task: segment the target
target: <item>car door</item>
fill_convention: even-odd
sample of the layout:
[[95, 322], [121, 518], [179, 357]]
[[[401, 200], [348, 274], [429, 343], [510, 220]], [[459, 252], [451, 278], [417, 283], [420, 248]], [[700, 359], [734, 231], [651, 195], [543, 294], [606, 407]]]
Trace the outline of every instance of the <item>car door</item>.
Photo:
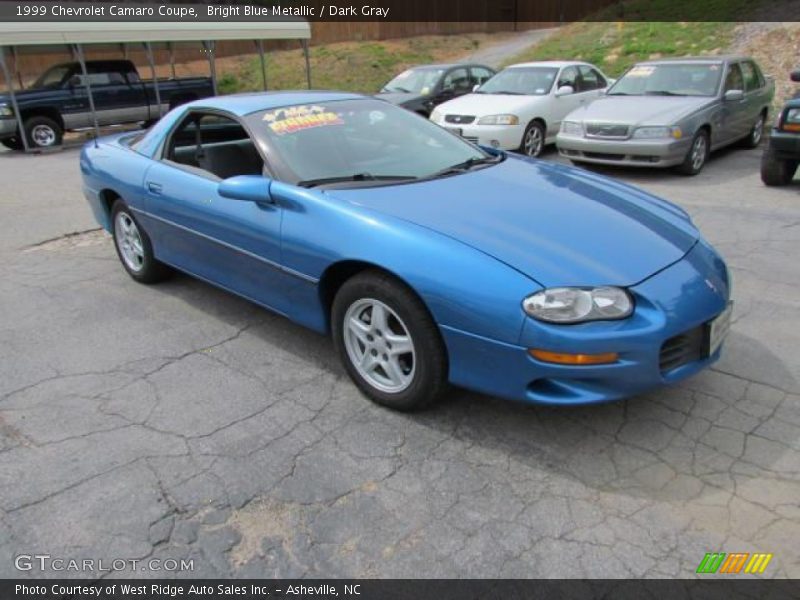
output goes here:
[[[142, 85], [133, 85], [128, 80], [125, 73], [118, 69], [101, 64], [89, 64], [87, 67], [89, 79], [92, 89], [99, 124], [108, 125], [140, 121], [147, 118], [147, 106], [145, 100]], [[82, 93], [85, 94], [85, 88]]]
[[470, 69], [470, 81], [471, 89], [478, 84], [478, 86], [482, 85], [492, 77], [495, 73], [491, 70], [487, 68], [479, 66], [472, 66]]
[[736, 100], [725, 100], [725, 95], [728, 91], [737, 90], [744, 92], [744, 81], [741, 68], [738, 62], [733, 62], [728, 65], [723, 89], [722, 106], [722, 129], [720, 133], [722, 143], [729, 143], [746, 135], [750, 125], [746, 97]]
[[267, 199], [262, 203], [224, 198], [218, 192], [219, 181], [237, 175], [263, 175], [264, 163], [250, 136], [239, 121], [230, 115], [217, 112], [195, 111], [187, 114], [168, 137], [161, 160], [156, 161], [147, 171], [144, 182], [147, 228], [153, 238], [156, 257], [172, 265], [281, 312], [286, 310], [283, 288], [287, 275], [280, 269], [282, 209]]
[[434, 100], [437, 105], [446, 101], [465, 94], [471, 91], [468, 69], [465, 67], [459, 67], [448, 70], [444, 75], [441, 81], [439, 91], [436, 95]]
[[766, 102], [765, 95], [766, 82], [755, 64], [749, 60], [745, 60], [740, 63], [742, 71], [745, 89], [745, 101], [747, 117], [745, 122], [750, 124], [746, 131], [748, 134], [756, 122]]
[[[555, 135], [559, 131], [561, 123], [566, 116], [571, 112], [587, 102], [588, 96], [585, 91], [581, 92], [579, 86], [579, 72], [578, 67], [573, 65], [562, 68], [557, 78], [556, 83], [550, 93], [552, 101], [550, 114], [547, 120], [548, 124], [548, 137]], [[559, 96], [557, 93], [559, 89], [566, 86], [571, 87], [574, 91], [570, 94]]]

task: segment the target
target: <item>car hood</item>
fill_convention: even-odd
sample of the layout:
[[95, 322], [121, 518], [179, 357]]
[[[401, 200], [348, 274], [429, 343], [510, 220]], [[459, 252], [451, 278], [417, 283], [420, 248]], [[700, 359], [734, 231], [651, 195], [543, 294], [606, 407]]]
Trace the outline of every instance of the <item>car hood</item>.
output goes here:
[[393, 93], [380, 93], [375, 96], [376, 98], [384, 100], [396, 105], [402, 105], [420, 100], [424, 96], [414, 93]]
[[692, 97], [634, 96], [604, 96], [585, 106], [579, 108], [572, 112], [567, 118], [576, 120], [620, 123], [632, 125], [673, 125], [680, 119], [715, 102], [715, 98], [705, 97], [696, 98]]
[[436, 111], [442, 114], [456, 114], [482, 116], [493, 114], [504, 114], [509, 113], [513, 114], [517, 111], [527, 108], [547, 97], [548, 96], [533, 96], [502, 94], [477, 94], [473, 93], [451, 100], [440, 105]]
[[[516, 269], [546, 287], [559, 286], [634, 285], [682, 258], [700, 236], [684, 211], [678, 207], [625, 184], [575, 168], [539, 161], [509, 157], [500, 164], [444, 178], [408, 184], [369, 188], [326, 190], [327, 194], [432, 230], [465, 243]], [[490, 285], [485, 281], [476, 281], [475, 285]]]

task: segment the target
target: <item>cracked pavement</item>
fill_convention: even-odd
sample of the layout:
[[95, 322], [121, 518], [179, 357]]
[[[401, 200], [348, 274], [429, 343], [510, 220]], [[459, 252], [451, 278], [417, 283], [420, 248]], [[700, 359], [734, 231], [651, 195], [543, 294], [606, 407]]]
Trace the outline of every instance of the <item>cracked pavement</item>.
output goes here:
[[[108, 237], [97, 231], [81, 195], [76, 149], [45, 156], [0, 155], [0, 175], [6, 183], [0, 202], [0, 299], [0, 577], [40, 575], [15, 571], [12, 557], [27, 552], [70, 558], [192, 558], [195, 571], [170, 575], [209, 577], [691, 577], [706, 551], [761, 551], [775, 554], [764, 577], [800, 577], [800, 263], [800, 180], [787, 189], [766, 189], [758, 178], [759, 151], [730, 150], [715, 157], [701, 176], [690, 179], [659, 172], [607, 171], [683, 205], [729, 262], [734, 275], [735, 320], [720, 363], [678, 386], [610, 405], [564, 409], [515, 404], [455, 389], [434, 409], [409, 416], [375, 407], [358, 394], [335, 359], [330, 341], [238, 298], [182, 275], [151, 288], [134, 283], [121, 269]], [[124, 572], [137, 577], [160, 576], [158, 572]]]

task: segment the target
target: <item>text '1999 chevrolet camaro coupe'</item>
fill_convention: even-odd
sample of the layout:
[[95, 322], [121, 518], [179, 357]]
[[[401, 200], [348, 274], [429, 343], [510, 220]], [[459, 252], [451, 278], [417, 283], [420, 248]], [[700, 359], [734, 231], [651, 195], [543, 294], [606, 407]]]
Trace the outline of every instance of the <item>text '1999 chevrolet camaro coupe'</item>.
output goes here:
[[537, 403], [584, 404], [628, 397], [690, 376], [717, 360], [730, 322], [730, 277], [724, 261], [701, 236], [684, 210], [626, 184], [575, 168], [479, 148], [419, 116], [385, 102], [352, 94], [325, 92], [281, 92], [204, 99], [176, 108], [147, 132], [115, 135], [87, 144], [80, 155], [85, 194], [99, 223], [112, 233], [121, 264], [135, 281], [152, 284], [175, 268], [230, 291], [319, 332], [330, 332], [347, 372], [368, 398], [401, 411], [421, 407], [441, 395], [449, 383], [497, 396]]

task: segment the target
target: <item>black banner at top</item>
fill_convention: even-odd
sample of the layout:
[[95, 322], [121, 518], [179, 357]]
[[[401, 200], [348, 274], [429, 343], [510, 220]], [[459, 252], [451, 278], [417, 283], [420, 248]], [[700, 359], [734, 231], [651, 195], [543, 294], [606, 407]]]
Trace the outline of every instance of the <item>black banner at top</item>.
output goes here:
[[405, 22], [495, 22], [518, 23], [561, 23], [581, 20], [616, 21], [800, 21], [800, 0], [442, 0], [252, 0], [248, 1], [148, 0], [133, 2], [122, 0], [97, 0], [92, 2], [65, 0], [20, 1], [4, 0], [0, 2], [0, 21], [36, 22], [85, 21], [145, 21], [189, 22], [198, 21], [251, 21], [296, 18], [306, 19], [312, 22], [334, 21]]

